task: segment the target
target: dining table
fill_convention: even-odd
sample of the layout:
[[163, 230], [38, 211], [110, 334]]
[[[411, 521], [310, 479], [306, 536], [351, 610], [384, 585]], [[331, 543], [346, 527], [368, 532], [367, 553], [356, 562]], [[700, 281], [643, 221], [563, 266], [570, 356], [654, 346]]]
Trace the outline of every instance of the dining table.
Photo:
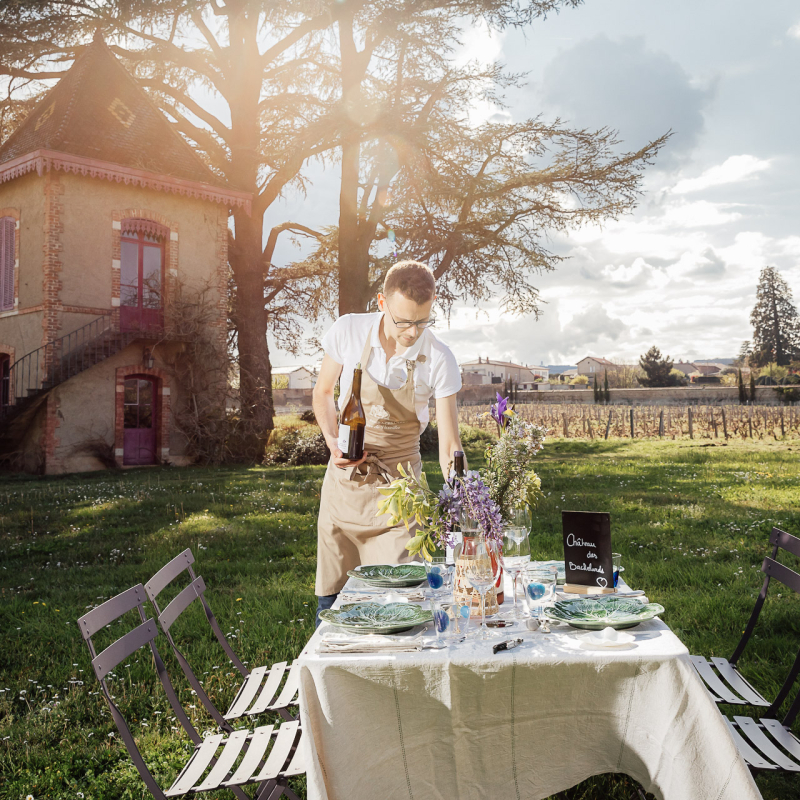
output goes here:
[[[300, 672], [300, 711], [309, 800], [479, 800], [540, 800], [602, 773], [625, 773], [656, 797], [665, 800], [758, 800], [762, 797], [716, 705], [692, 667], [686, 647], [663, 620], [655, 618], [628, 630], [635, 640], [624, 646], [607, 648], [589, 644], [587, 632], [562, 624], [551, 624], [549, 633], [529, 630], [524, 622], [496, 631], [498, 638], [486, 642], [468, 634], [467, 639], [438, 650], [433, 630], [396, 635], [411, 637], [424, 648], [385, 652], [320, 652], [320, 645], [335, 632], [323, 621], [297, 659]], [[370, 588], [351, 577], [333, 608], [357, 598], [421, 602], [420, 594]], [[524, 640], [518, 647], [493, 654], [493, 644], [513, 637]], [[508, 616], [512, 586], [508, 580], [499, 616]], [[472, 619], [469, 626], [473, 633], [481, 621]]]

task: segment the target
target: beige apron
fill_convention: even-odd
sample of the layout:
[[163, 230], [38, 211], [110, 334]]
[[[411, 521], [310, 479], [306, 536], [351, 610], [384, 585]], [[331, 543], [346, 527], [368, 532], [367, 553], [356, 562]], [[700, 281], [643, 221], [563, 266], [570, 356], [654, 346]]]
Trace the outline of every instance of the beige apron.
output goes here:
[[[420, 425], [415, 406], [415, 361], [406, 361], [407, 377], [405, 384], [397, 390], [391, 390], [374, 382], [366, 369], [372, 349], [372, 331], [370, 331], [361, 358], [363, 366], [361, 396], [366, 418], [364, 450], [369, 454], [367, 460], [357, 467], [341, 469], [329, 461], [322, 488], [318, 525], [317, 566], [315, 592], [318, 597], [339, 593], [347, 579], [347, 572], [362, 564], [382, 564], [412, 561], [404, 545], [415, 534], [403, 526], [387, 527], [386, 518], [376, 516], [377, 505], [384, 498], [377, 490], [399, 476], [397, 469], [398, 462], [406, 469], [409, 461], [416, 475], [421, 473], [421, 459], [419, 449]], [[349, 397], [340, 398], [340, 408], [344, 407]]]

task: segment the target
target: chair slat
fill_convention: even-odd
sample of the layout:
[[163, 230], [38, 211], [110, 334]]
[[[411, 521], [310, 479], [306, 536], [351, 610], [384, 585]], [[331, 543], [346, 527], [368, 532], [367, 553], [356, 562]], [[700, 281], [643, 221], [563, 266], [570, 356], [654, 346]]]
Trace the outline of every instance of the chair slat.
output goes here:
[[169, 797], [179, 796], [187, 793], [201, 777], [212, 760], [222, 739], [225, 734], [216, 734], [206, 738], [193, 754], [189, 762], [173, 784], [164, 794]]
[[295, 661], [289, 671], [285, 685], [278, 698], [272, 706], [270, 706], [270, 710], [275, 710], [281, 708], [285, 708], [295, 702], [299, 691], [299, 678], [300, 670]]
[[149, 619], [124, 635], [106, 648], [92, 660], [92, 665], [97, 677], [100, 681], [121, 662], [142, 647], [156, 638], [158, 630], [154, 621]]
[[789, 588], [796, 592], [800, 593], [800, 575], [796, 572], [767, 556], [762, 565], [762, 570], [766, 575], [779, 581]]
[[768, 761], [759, 753], [750, 746], [747, 742], [739, 733], [731, 721], [725, 716], [725, 721], [733, 738], [738, 750], [740, 754], [748, 764], [759, 769], [764, 769], [773, 770], [778, 767]]
[[158, 607], [156, 599], [163, 589], [183, 571], [195, 562], [190, 549], [187, 549], [175, 557], [157, 572], [145, 585], [148, 598]]
[[200, 792], [217, 788], [228, 775], [240, 754], [249, 734], [248, 730], [238, 730], [230, 734], [217, 761], [202, 783], [194, 787], [194, 791]]
[[782, 769], [794, 772], [800, 771], [800, 766], [774, 745], [759, 726], [757, 721], [749, 717], [739, 716], [734, 716], [734, 720], [741, 730], [758, 750]]
[[199, 598], [199, 593], [206, 589], [202, 576], [198, 576], [173, 599], [164, 610], [159, 614], [158, 621], [162, 628], [166, 633], [181, 613], [195, 600]]
[[250, 715], [262, 713], [268, 709], [277, 691], [287, 666], [287, 662], [279, 662], [271, 666], [267, 679], [255, 704], [246, 712]]
[[264, 766], [256, 778], [256, 780], [261, 781], [268, 780], [276, 777], [282, 770], [286, 762], [299, 726], [299, 721], [283, 723], [278, 732], [274, 745]]
[[712, 657], [711, 661], [719, 673], [744, 700], [752, 705], [768, 707], [771, 704], [759, 694], [733, 666], [729, 663], [727, 659]]
[[691, 661], [702, 680], [716, 697], [715, 699], [722, 702], [739, 705], [747, 704], [743, 700], [731, 691], [722, 681], [705, 658], [701, 656], [690, 656]]
[[778, 528], [773, 527], [770, 537], [770, 544], [777, 546], [790, 552], [795, 556], [800, 557], [800, 539]]
[[297, 748], [289, 766], [284, 771], [284, 775], [289, 777], [306, 773], [304, 744], [302, 740], [303, 735], [302, 728], [300, 734], [300, 738], [297, 743]]
[[240, 785], [249, 781], [261, 762], [265, 753], [275, 725], [265, 725], [255, 729], [249, 742], [248, 749], [235, 773], [227, 780], [222, 783], [227, 786]]
[[258, 692], [262, 680], [267, 670], [267, 666], [262, 666], [254, 669], [248, 676], [243, 683], [233, 702], [224, 717], [226, 720], [237, 719], [243, 715]]
[[800, 760], [800, 742], [791, 732], [786, 730], [785, 726], [780, 721], [773, 719], [761, 719], [760, 721], [778, 743], [788, 752], [797, 759]]
[[88, 639], [107, 625], [144, 602], [145, 598], [144, 588], [139, 584], [110, 599], [78, 619], [78, 625], [84, 640]]

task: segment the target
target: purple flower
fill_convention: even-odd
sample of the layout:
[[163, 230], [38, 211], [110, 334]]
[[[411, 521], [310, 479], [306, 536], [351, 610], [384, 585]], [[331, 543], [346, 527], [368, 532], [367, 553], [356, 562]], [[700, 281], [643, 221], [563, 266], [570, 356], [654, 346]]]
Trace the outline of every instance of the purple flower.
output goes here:
[[509, 399], [508, 397], [503, 398], [499, 393], [496, 393], [497, 403], [490, 405], [490, 413], [501, 431], [505, 428], [508, 423], [508, 417], [505, 416], [505, 412], [507, 411]]
[[500, 541], [502, 534], [502, 522], [501, 511], [497, 503], [491, 498], [489, 489], [477, 474], [470, 474], [461, 481], [457, 481], [453, 491], [453, 499], [458, 505], [458, 511], [465, 510], [479, 525], [483, 532], [488, 538]]

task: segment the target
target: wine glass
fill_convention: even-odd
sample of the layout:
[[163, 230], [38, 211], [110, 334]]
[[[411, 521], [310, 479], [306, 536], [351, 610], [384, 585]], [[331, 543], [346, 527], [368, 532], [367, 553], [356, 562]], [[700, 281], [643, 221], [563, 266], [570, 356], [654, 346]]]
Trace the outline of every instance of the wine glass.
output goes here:
[[517, 604], [516, 594], [518, 577], [527, 567], [530, 561], [530, 546], [527, 528], [507, 527], [504, 529], [503, 552], [503, 567], [512, 577], [512, 594], [513, 600], [511, 617], [515, 619], [523, 619], [525, 615]]
[[526, 601], [532, 617], [541, 618], [546, 605], [554, 600], [557, 582], [557, 573], [540, 567], [533, 567], [526, 570], [524, 584]]
[[500, 574], [500, 556], [496, 544], [484, 536], [480, 536], [475, 544], [474, 553], [467, 556], [461, 556], [466, 560], [465, 575], [471, 586], [479, 593], [481, 602], [481, 628], [475, 637], [483, 640], [493, 638], [496, 635], [488, 631], [485, 622], [485, 610], [486, 594], [495, 583]]

